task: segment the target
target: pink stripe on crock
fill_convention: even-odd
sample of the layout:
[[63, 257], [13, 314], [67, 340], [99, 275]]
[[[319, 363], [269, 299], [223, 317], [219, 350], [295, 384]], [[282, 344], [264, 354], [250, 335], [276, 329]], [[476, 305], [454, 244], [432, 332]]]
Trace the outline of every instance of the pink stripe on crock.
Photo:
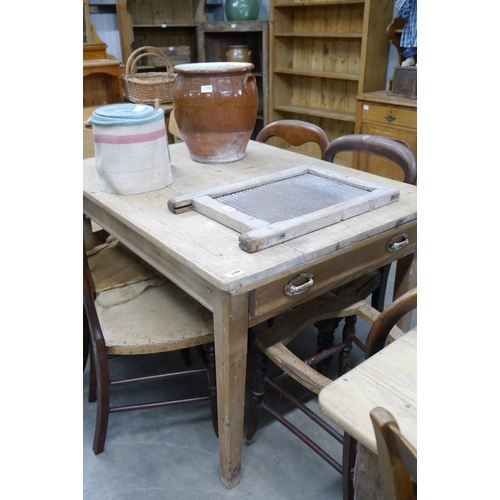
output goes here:
[[142, 134], [126, 135], [94, 134], [93, 138], [95, 143], [120, 144], [130, 144], [146, 142], [152, 141], [161, 138], [166, 135], [166, 131], [164, 127], [160, 129], [152, 132]]

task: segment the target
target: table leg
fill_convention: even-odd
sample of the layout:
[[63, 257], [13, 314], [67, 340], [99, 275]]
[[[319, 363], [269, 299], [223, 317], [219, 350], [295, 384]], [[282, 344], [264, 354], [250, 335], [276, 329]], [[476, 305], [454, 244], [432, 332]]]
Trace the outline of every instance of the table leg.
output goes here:
[[227, 489], [231, 489], [239, 483], [241, 471], [241, 458], [243, 439], [245, 387], [248, 327], [248, 295], [244, 294], [236, 296], [217, 291], [214, 300], [214, 320], [217, 392], [218, 410], [220, 470], [221, 480]]
[[89, 250], [93, 248], [95, 245], [95, 241], [91, 225], [91, 219], [83, 215], [83, 240], [85, 250]]
[[[397, 261], [393, 300], [397, 298], [409, 290], [417, 286], [417, 249], [415, 252], [402, 258]], [[408, 313], [396, 324], [405, 332], [409, 331], [411, 318], [412, 313]]]

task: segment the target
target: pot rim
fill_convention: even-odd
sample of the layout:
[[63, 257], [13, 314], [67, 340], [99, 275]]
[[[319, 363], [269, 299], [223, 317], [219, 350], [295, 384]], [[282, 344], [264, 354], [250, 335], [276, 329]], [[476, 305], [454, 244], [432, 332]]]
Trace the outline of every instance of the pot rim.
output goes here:
[[174, 65], [174, 71], [178, 73], [183, 73], [187, 74], [192, 73], [202, 74], [225, 73], [248, 71], [252, 70], [255, 66], [251, 63], [243, 62], [224, 62], [203, 62]]

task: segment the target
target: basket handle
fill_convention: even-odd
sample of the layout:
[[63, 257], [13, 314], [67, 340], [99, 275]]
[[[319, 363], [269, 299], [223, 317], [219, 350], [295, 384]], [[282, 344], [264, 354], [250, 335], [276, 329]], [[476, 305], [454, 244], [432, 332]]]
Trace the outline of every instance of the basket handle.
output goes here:
[[167, 55], [162, 51], [155, 47], [151, 46], [145, 46], [139, 48], [132, 52], [127, 61], [126, 68], [126, 74], [135, 75], [136, 71], [137, 62], [142, 58], [148, 56], [156, 56], [160, 57], [165, 64], [167, 73], [173, 73], [173, 67]]

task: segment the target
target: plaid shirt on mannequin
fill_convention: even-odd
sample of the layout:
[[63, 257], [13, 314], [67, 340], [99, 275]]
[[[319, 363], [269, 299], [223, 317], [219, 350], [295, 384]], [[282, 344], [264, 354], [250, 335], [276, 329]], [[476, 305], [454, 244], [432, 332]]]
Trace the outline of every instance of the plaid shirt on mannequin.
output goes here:
[[401, 47], [408, 48], [417, 47], [417, 0], [396, 0], [395, 4], [396, 6], [396, 11], [400, 17], [408, 20], [403, 30], [401, 41]]

